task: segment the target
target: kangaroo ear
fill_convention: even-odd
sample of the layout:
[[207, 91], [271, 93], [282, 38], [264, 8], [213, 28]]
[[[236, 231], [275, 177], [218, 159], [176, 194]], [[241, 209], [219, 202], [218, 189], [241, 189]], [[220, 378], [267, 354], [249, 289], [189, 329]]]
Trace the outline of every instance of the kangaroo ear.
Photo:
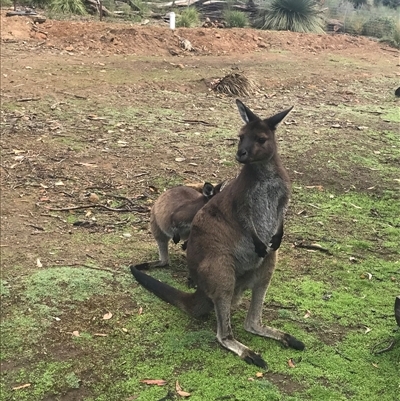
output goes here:
[[207, 182], [206, 181], [203, 187], [203, 191], [202, 189], [203, 196], [207, 197], [206, 198], [210, 197], [214, 195], [214, 186], [211, 184]]
[[269, 127], [273, 130], [275, 130], [277, 126], [287, 115], [293, 108], [295, 106], [292, 106], [292, 107], [273, 116], [265, 120]]
[[259, 120], [261, 119], [257, 116], [247, 107], [238, 99], [236, 99], [236, 103], [239, 110], [240, 115], [242, 119], [246, 124], [253, 121]]
[[221, 189], [223, 185], [226, 182], [222, 182], [214, 186], [213, 193], [213, 195], [215, 195], [220, 192], [221, 192]]

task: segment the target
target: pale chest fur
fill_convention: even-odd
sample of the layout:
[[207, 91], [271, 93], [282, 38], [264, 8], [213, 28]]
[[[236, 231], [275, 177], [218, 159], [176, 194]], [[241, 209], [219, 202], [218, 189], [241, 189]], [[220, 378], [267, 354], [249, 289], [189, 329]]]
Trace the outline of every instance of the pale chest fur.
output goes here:
[[288, 201], [288, 191], [285, 184], [282, 180], [274, 180], [267, 183], [261, 183], [254, 186], [246, 195], [249, 214], [257, 233], [261, 240], [268, 242], [275, 233]]
[[253, 225], [259, 237], [264, 243], [268, 244], [273, 236], [276, 232], [279, 225], [283, 218], [284, 211], [287, 205], [288, 199], [288, 190], [284, 182], [279, 179], [274, 180], [270, 180], [266, 183], [262, 182], [255, 185], [245, 194], [245, 198], [242, 210], [243, 214], [243, 221], [242, 234], [234, 253], [235, 257], [235, 266], [237, 273], [256, 268], [261, 263], [262, 259], [257, 256], [252, 239], [248, 232], [248, 226]]

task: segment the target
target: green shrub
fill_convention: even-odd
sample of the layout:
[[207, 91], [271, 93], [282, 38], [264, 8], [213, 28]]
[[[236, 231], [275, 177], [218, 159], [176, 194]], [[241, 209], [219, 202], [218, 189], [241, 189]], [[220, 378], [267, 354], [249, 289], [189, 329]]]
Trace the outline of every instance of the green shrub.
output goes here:
[[142, 17], [149, 13], [149, 6], [145, 1], [141, 0], [131, 0], [130, 2], [131, 6], [134, 10], [139, 12], [139, 13]]
[[386, 36], [381, 39], [381, 41], [386, 43], [395, 48], [400, 49], [400, 22], [397, 22], [397, 23], [391, 36]]
[[50, 8], [53, 12], [57, 12], [67, 14], [73, 14], [82, 15], [86, 14], [86, 9], [82, 1], [83, 0], [52, 0], [50, 4]]
[[382, 5], [390, 8], [395, 9], [398, 7], [400, 7], [400, 0], [374, 0], [373, 2], [374, 6], [377, 6]]
[[366, 36], [376, 37], [377, 38], [392, 37], [393, 34], [396, 28], [396, 23], [394, 19], [390, 17], [379, 17], [371, 16], [363, 25], [362, 34]]
[[176, 26], [180, 27], [191, 27], [199, 25], [200, 19], [198, 10], [194, 7], [187, 7], [180, 15], [177, 20]]
[[357, 8], [362, 6], [368, 4], [368, 1], [366, 0], [350, 0], [350, 1], [354, 6], [355, 7]]
[[0, 7], [8, 7], [12, 6], [13, 2], [10, 0], [0, 0]]
[[369, 19], [368, 18], [364, 13], [357, 12], [353, 12], [355, 13], [350, 13], [346, 19], [345, 17], [344, 24], [344, 32], [355, 35], [362, 35], [365, 22]]
[[249, 20], [246, 14], [240, 11], [234, 10], [229, 10], [229, 9], [224, 11], [223, 16], [227, 24], [227, 26], [232, 28], [235, 27], [242, 28], [248, 25]]
[[258, 17], [255, 22], [255, 26], [261, 29], [278, 30], [287, 30], [297, 32], [305, 32], [324, 33], [324, 23], [320, 10], [315, 0], [272, 0], [271, 2], [266, 4], [260, 12]]

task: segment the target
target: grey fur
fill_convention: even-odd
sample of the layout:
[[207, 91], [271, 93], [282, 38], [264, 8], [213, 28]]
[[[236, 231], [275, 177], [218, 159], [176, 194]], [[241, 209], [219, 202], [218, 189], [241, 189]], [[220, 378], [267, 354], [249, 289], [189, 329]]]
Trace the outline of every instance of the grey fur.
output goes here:
[[288, 203], [290, 187], [289, 179], [277, 153], [277, 145], [275, 137], [275, 128], [289, 112], [290, 109], [264, 120], [259, 118], [238, 100], [237, 103], [240, 115], [246, 123], [239, 133], [240, 139], [236, 159], [244, 165], [238, 177], [228, 183], [222, 192], [210, 201], [195, 215], [187, 244], [187, 259], [190, 276], [197, 288], [193, 294], [180, 291], [141, 272], [132, 267], [131, 270], [136, 279], [146, 288], [164, 300], [195, 316], [206, 314], [214, 307], [217, 319], [217, 338], [221, 345], [235, 353], [247, 362], [265, 368], [266, 364], [262, 357], [234, 338], [230, 322], [230, 312], [232, 305], [239, 301], [244, 290], [252, 289], [252, 298], [245, 322], [245, 329], [252, 333], [277, 340], [283, 344], [298, 349], [304, 349], [304, 344], [290, 335], [274, 328], [262, 325], [261, 321], [264, 298], [275, 269], [277, 253], [269, 248], [268, 244], [275, 241], [274, 237], [283, 235], [283, 216]]

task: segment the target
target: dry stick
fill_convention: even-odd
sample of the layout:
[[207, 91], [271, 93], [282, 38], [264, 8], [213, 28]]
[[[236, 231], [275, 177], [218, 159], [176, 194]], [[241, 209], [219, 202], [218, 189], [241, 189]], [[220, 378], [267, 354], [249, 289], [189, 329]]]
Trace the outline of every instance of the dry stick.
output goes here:
[[48, 266], [51, 267], [82, 267], [90, 269], [109, 272], [113, 274], [117, 273], [119, 272], [108, 268], [102, 268], [100, 267], [83, 264], [78, 263], [74, 263], [72, 264], [63, 264]]
[[132, 205], [134, 205], [133, 200], [124, 196], [119, 195], [107, 194], [104, 196], [112, 197], [117, 199], [121, 199], [126, 201]]
[[196, 120], [184, 119], [183, 121], [184, 123], [195, 124], [202, 124], [208, 126], [215, 126], [213, 127], [217, 126], [215, 124], [200, 120]]
[[316, 244], [310, 244], [296, 243], [295, 241], [294, 246], [294, 247], [303, 248], [313, 250], [317, 250], [329, 254], [327, 255], [332, 255], [332, 253], [327, 249], [320, 246]]
[[25, 224], [25, 225], [33, 228], [37, 230], [44, 231], [46, 230], [42, 227], [29, 223]]
[[334, 349], [336, 353], [345, 359], [351, 362], [353, 361], [352, 359], [343, 354], [336, 348]]
[[168, 120], [173, 121], [178, 123], [182, 123], [187, 124], [185, 123], [192, 124], [202, 124], [208, 126], [213, 126], [215, 127], [216, 125], [212, 123], [207, 122], [202, 120], [192, 120], [190, 119], [178, 120], [168, 117], [164, 117]]
[[46, 208], [47, 210], [54, 211], [66, 211], [84, 209], [96, 207], [105, 209], [110, 211], [119, 212], [132, 212], [134, 211], [138, 213], [148, 213], [148, 211], [144, 211], [137, 208], [115, 208], [109, 207], [105, 205], [99, 204], [88, 204], [90, 205], [74, 206], [62, 208]]
[[41, 99], [40, 97], [32, 98], [34, 97], [30, 97], [28, 98], [22, 98], [15, 100], [18, 102], [24, 102], [33, 101], [37, 101]]
[[[379, 343], [376, 344], [372, 347], [371, 352], [372, 354], [376, 355], [389, 351], [393, 348], [396, 341], [392, 338], [391, 338], [384, 340]], [[390, 345], [382, 349], [378, 350], [375, 349], [377, 348], [383, 344], [385, 344], [385, 343]]]
[[60, 93], [68, 96], [72, 96], [79, 99], [85, 99], [85, 100], [89, 98], [86, 96], [76, 94], [65, 91], [57, 91], [57, 93]]
[[396, 53], [400, 52], [398, 50], [389, 48], [380, 47], [381, 50], [392, 52]]

